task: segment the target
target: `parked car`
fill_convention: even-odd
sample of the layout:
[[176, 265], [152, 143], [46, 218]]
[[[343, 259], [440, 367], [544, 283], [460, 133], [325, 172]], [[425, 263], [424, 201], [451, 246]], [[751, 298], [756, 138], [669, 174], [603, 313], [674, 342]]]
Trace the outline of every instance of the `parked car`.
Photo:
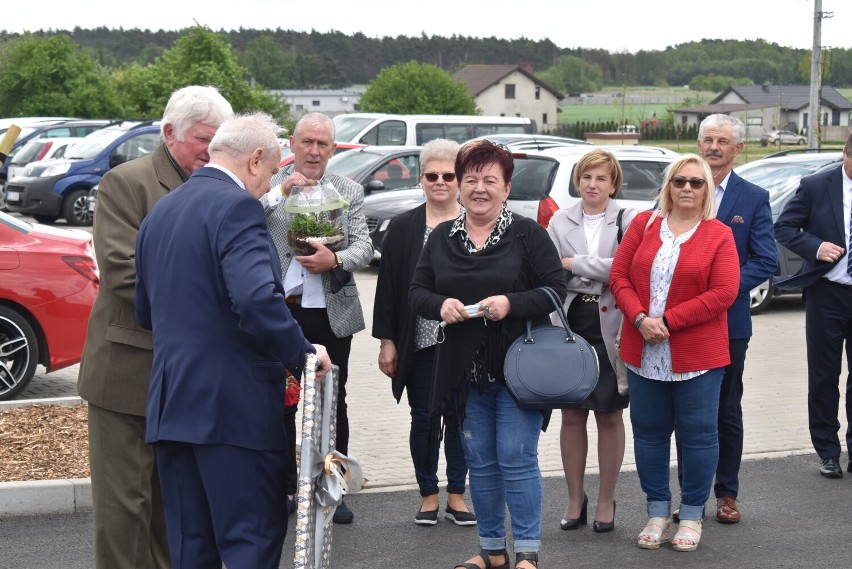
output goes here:
[[30, 224], [0, 211], [0, 339], [0, 400], [12, 399], [25, 389], [35, 373], [37, 365], [41, 364], [50, 372], [76, 364], [81, 358], [89, 315], [97, 294], [99, 277], [90, 234], [81, 230], [71, 230]]
[[28, 141], [14, 156], [9, 162], [7, 174], [9, 179], [22, 174], [28, 164], [38, 161], [43, 160], [63, 158], [70, 147], [75, 143], [83, 139], [80, 137], [66, 137], [62, 138], [41, 138]]
[[327, 171], [350, 178], [364, 186], [365, 196], [371, 193], [412, 187], [419, 183], [419, 146], [367, 146], [336, 154], [329, 159]]
[[762, 146], [787, 144], [804, 145], [807, 143], [807, 138], [792, 131], [782, 130], [775, 130], [763, 134], [760, 139]]
[[111, 121], [104, 119], [82, 120], [45, 119], [41, 120], [34, 120], [25, 125], [21, 126], [21, 132], [6, 159], [0, 167], [0, 209], [4, 209], [5, 198], [3, 193], [10, 178], [8, 174], [8, 166], [22, 147], [31, 140], [42, 138], [84, 137], [91, 133], [108, 125]]
[[[283, 146], [282, 148], [282, 159], [279, 164], [279, 170], [290, 164], [295, 160], [295, 156], [289, 148], [289, 146], [287, 146], [286, 154]], [[345, 151], [358, 148], [362, 148], [367, 145], [352, 143], [337, 143], [335, 147], [334, 154], [335, 155]]]
[[[536, 151], [518, 152], [514, 153], [515, 170], [511, 182], [511, 189], [507, 202], [508, 208], [512, 211], [538, 221], [543, 227], [547, 227], [552, 216], [559, 209], [567, 207], [581, 198], [572, 178], [575, 164], [591, 147], [580, 145], [571, 145]], [[631, 207], [641, 211], [653, 207], [660, 189], [665, 168], [678, 158], [679, 154], [664, 148], [645, 146], [594, 146], [611, 151], [618, 159], [623, 171], [623, 184], [617, 201], [625, 207]]]
[[570, 145], [592, 146], [592, 144], [583, 140], [558, 136], [533, 134], [527, 134], [520, 133], [516, 134], [501, 134], [481, 135], [471, 140], [487, 139], [495, 143], [503, 145], [514, 152], [518, 152], [530, 150], [541, 150], [554, 147]]
[[400, 189], [390, 192], [378, 192], [365, 196], [363, 210], [373, 247], [373, 265], [381, 260], [383, 242], [390, 222], [398, 215], [416, 207], [425, 202], [425, 194], [420, 186], [411, 188]]
[[10, 180], [7, 189], [7, 206], [10, 210], [31, 215], [40, 223], [51, 223], [61, 215], [71, 225], [91, 225], [92, 217], [87, 203], [89, 191], [107, 171], [120, 164], [148, 154], [161, 143], [159, 121], [136, 122], [132, 121], [113, 124], [91, 134], [75, 145], [65, 159], [42, 161], [30, 164], [25, 170], [23, 175]]
[[[773, 224], [793, 196], [802, 177], [813, 174], [842, 163], [842, 152], [838, 151], [790, 150], [782, 152], [740, 166], [734, 169], [741, 177], [767, 190], [769, 195]], [[751, 290], [751, 313], [756, 314], [766, 309], [774, 297], [783, 294], [800, 293], [800, 290], [781, 290], [774, 287], [770, 279]], [[793, 274], [799, 270], [803, 261], [797, 254], [776, 243], [778, 262], [776, 276], [784, 276]]]

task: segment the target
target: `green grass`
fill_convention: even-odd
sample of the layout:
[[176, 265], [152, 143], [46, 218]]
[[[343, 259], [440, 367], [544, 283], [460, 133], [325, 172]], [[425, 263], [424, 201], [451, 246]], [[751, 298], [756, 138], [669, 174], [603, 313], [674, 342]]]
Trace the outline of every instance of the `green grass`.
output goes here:
[[718, 93], [708, 92], [696, 92], [683, 87], [668, 87], [664, 88], [644, 87], [627, 87], [609, 86], [601, 89], [600, 94], [621, 94], [626, 92], [627, 97], [623, 99], [619, 96], [611, 97], [612, 101], [607, 104], [585, 105], [570, 105], [564, 104], [559, 106], [558, 123], [572, 123], [580, 121], [596, 122], [601, 121], [614, 121], [637, 125], [643, 120], [650, 118], [655, 115], [663, 120], [671, 108], [682, 107], [684, 103], [632, 103], [630, 97], [645, 97], [650, 99], [654, 97], [676, 97], [681, 100], [688, 99], [690, 105], [707, 103]]

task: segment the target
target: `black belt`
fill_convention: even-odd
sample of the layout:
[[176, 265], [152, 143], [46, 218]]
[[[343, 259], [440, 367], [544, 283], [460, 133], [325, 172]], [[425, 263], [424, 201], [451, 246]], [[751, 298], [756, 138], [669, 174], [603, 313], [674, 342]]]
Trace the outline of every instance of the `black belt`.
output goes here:
[[290, 295], [285, 298], [285, 303], [292, 305], [299, 306], [301, 306], [302, 300], [302, 295]]
[[581, 302], [588, 303], [595, 303], [599, 302], [600, 295], [588, 294], [577, 295], [577, 297]]

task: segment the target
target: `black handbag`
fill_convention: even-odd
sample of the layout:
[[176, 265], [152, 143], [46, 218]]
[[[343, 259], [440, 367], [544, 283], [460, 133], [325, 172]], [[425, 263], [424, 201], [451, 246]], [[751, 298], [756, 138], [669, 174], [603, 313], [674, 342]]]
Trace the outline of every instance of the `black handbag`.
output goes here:
[[525, 332], [510, 345], [504, 360], [504, 374], [508, 388], [520, 407], [528, 409], [559, 409], [579, 406], [596, 387], [599, 377], [599, 364], [596, 352], [585, 339], [571, 331], [561, 305], [555, 292], [548, 287], [537, 288], [547, 294], [560, 318], [562, 326], [548, 325], [532, 326], [532, 319], [527, 319]]

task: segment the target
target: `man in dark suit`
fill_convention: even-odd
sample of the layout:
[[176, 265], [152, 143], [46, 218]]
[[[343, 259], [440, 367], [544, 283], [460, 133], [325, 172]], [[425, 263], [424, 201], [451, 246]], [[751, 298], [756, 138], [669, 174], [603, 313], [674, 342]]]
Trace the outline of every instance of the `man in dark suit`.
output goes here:
[[[808, 370], [808, 416], [812, 443], [821, 460], [820, 474], [828, 478], [841, 478], [839, 430], [839, 375], [841, 371], [843, 345], [845, 340], [848, 355], [852, 338], [852, 258], [849, 254], [850, 218], [852, 211], [852, 134], [844, 145], [842, 165], [824, 172], [802, 178], [797, 192], [776, 221], [775, 230], [780, 243], [804, 259], [803, 266], [797, 274], [775, 283], [782, 288], [802, 288], [806, 309], [806, 335]], [[852, 375], [849, 376], [845, 392], [845, 408], [848, 425], [846, 435], [847, 451], [852, 453]], [[852, 473], [852, 458], [846, 469]]]
[[[336, 424], [336, 450], [348, 455], [349, 427], [346, 391], [348, 376], [348, 363], [353, 335], [366, 327], [356, 284], [350, 273], [365, 267], [372, 258], [372, 245], [362, 209], [364, 200], [363, 187], [352, 180], [326, 171], [327, 162], [335, 151], [334, 124], [329, 117], [321, 113], [308, 113], [298, 121], [290, 138], [290, 147], [294, 154], [294, 162], [275, 176], [271, 182], [275, 189], [263, 198], [270, 232], [277, 248], [282, 269], [281, 277], [287, 292], [287, 303], [308, 339], [326, 346], [331, 358], [338, 367], [338, 398]], [[349, 204], [340, 221], [344, 236], [341, 249], [335, 252], [320, 244], [315, 244], [316, 252], [310, 255], [297, 255], [291, 250], [287, 236], [290, 218], [278, 205], [294, 186], [312, 186], [317, 184], [331, 184]], [[336, 509], [333, 518], [334, 523], [351, 523], [355, 517], [344, 501]], [[291, 494], [295, 490], [295, 462], [290, 466], [287, 483]], [[295, 408], [291, 407], [287, 416], [288, 429], [295, 434]]]
[[176, 90], [171, 96], [164, 110], [161, 127], [163, 143], [148, 155], [113, 168], [101, 179], [94, 219], [94, 245], [101, 277], [99, 292], [90, 317], [78, 382], [78, 394], [88, 402], [88, 428], [94, 534], [93, 545], [96, 569], [135, 567], [147, 569], [166, 569], [169, 565], [167, 539], [154, 452], [145, 442], [145, 406], [152, 361], [151, 332], [140, 327], [134, 316], [135, 252], [136, 235], [144, 218], [156, 202], [183, 183], [196, 170], [209, 162], [208, 145], [220, 124], [234, 115], [231, 106], [214, 87], [193, 85]]
[[738, 523], [742, 518], [736, 499], [739, 491], [739, 473], [742, 457], [744, 433], [742, 407], [744, 363], [752, 329], [750, 309], [750, 290], [775, 275], [777, 265], [777, 257], [768, 192], [738, 176], [733, 170], [735, 160], [744, 146], [745, 126], [739, 119], [723, 114], [713, 114], [704, 119], [699, 128], [698, 149], [712, 169], [717, 207], [717, 219], [732, 228], [740, 265], [740, 284], [737, 298], [727, 312], [730, 357], [732, 362], [725, 368], [721, 387], [718, 418], [719, 458], [715, 477], [716, 519], [722, 523]]
[[331, 364], [324, 347], [308, 343], [286, 306], [276, 251], [269, 237], [263, 209], [258, 200], [267, 190], [280, 158], [279, 129], [268, 115], [254, 114], [224, 122], [209, 144], [210, 164], [196, 171], [185, 184], [160, 200], [142, 223], [137, 239], [136, 317], [141, 325], [152, 330], [154, 355], [146, 408], [146, 443], [155, 444], [173, 568], [247, 567], [273, 569], [278, 568], [287, 524], [287, 500], [282, 481], [288, 456], [283, 420], [285, 371], [302, 369], [307, 353], [317, 352], [319, 377], [325, 375]]

